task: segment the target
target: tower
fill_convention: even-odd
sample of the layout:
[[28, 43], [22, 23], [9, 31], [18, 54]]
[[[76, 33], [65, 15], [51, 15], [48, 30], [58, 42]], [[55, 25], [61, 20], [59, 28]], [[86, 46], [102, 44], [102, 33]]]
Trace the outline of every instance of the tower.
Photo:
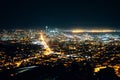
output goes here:
[[46, 32], [48, 31], [48, 26], [45, 26]]

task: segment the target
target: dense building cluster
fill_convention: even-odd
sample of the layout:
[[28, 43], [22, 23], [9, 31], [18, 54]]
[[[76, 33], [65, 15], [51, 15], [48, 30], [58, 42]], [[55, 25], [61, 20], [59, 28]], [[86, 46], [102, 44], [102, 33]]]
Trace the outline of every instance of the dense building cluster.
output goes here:
[[[120, 36], [119, 32], [95, 32], [85, 32], [75, 33], [71, 31], [54, 29], [54, 30], [8, 30], [2, 30], [0, 33], [0, 70], [1, 72], [5, 70], [20, 68], [21, 67], [32, 66], [37, 65], [35, 66], [44, 65], [48, 65], [52, 67], [54, 67], [62, 63], [64, 67], [68, 67], [69, 66], [74, 62], [79, 63], [84, 65], [86, 64], [86, 60], [94, 69], [93, 71], [95, 75], [96, 74], [102, 69], [109, 67], [113, 68], [114, 69], [116, 74], [120, 77], [120, 59], [119, 61], [120, 53]], [[19, 71], [15, 73], [17, 74], [20, 72]]]

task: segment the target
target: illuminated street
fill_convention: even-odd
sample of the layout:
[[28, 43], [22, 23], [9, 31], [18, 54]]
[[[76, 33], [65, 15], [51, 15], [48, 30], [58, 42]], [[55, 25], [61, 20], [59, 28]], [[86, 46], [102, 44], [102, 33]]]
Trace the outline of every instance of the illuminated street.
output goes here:
[[40, 39], [38, 40], [42, 41], [43, 46], [44, 44], [44, 48], [46, 51], [45, 50], [44, 55], [48, 55], [52, 52], [50, 48], [49, 49], [49, 45], [47, 45], [46, 41], [45, 41], [43, 33], [40, 33]]

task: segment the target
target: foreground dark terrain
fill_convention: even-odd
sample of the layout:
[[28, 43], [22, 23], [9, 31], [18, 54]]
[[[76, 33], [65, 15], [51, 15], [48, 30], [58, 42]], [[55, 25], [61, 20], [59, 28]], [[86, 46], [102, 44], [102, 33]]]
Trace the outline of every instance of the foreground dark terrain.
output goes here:
[[0, 73], [0, 80], [120, 80], [120, 78], [117, 77], [115, 73], [114, 69], [110, 68], [109, 67], [101, 70], [100, 72], [96, 73], [93, 72], [93, 69], [90, 64], [86, 61], [82, 62], [79, 63], [75, 62], [74, 62], [70, 65], [66, 67], [63, 64], [59, 63], [60, 64], [53, 67], [49, 65], [50, 66], [39, 65], [39, 67], [34, 68], [30, 70], [19, 74], [14, 74], [16, 73], [18, 69], [11, 70], [7, 70]]

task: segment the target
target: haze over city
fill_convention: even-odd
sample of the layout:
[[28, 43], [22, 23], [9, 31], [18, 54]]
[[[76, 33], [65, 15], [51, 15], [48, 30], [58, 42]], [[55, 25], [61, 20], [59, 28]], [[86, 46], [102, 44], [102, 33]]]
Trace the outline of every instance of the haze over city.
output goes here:
[[0, 80], [120, 80], [120, 22], [120, 2], [115, 0], [114, 1], [100, 0], [60, 0], [1, 0], [0, 3]]

